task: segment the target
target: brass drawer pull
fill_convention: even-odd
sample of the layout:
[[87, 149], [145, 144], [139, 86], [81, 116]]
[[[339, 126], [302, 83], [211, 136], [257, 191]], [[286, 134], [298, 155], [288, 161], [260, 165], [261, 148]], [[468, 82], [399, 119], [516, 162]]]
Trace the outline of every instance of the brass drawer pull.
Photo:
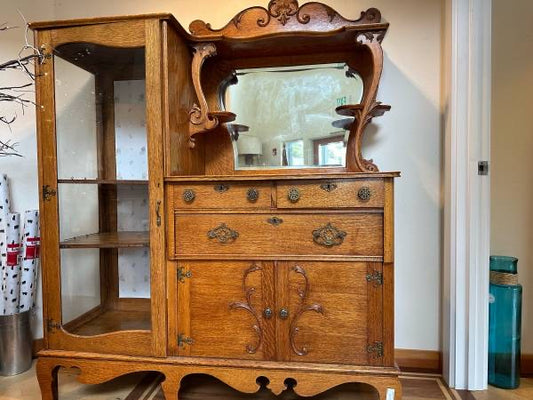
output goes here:
[[258, 200], [259, 194], [259, 190], [255, 188], [249, 188], [247, 191], [247, 197], [248, 201], [252, 202], [256, 202]]
[[195, 198], [196, 195], [195, 194], [194, 190], [190, 189], [185, 189], [183, 192], [182, 196], [183, 200], [187, 203], [191, 203]]
[[371, 197], [371, 193], [372, 195], [370, 188], [366, 186], [364, 186], [359, 189], [357, 194], [358, 198], [362, 201], [368, 201]]
[[214, 186], [214, 190], [219, 193], [223, 193], [229, 190], [229, 185], [222, 184], [218, 184]]
[[231, 242], [235, 240], [240, 236], [238, 232], [227, 227], [225, 223], [222, 224], [215, 228], [211, 229], [208, 233], [208, 239], [217, 239], [221, 243], [226, 243]]
[[335, 227], [330, 223], [313, 231], [312, 233], [314, 242], [318, 244], [326, 247], [330, 247], [342, 244], [347, 233]]
[[337, 184], [331, 182], [328, 182], [321, 184], [320, 187], [322, 190], [329, 192], [333, 192], [332, 191], [338, 188]]
[[283, 308], [281, 310], [280, 308], [279, 315], [280, 319], [284, 320], [288, 318], [289, 314], [289, 311], [287, 309]]
[[300, 199], [300, 192], [298, 188], [293, 187], [288, 190], [288, 198], [290, 202], [295, 203]]
[[267, 221], [270, 224], [274, 226], [279, 226], [282, 222], [283, 224], [283, 219], [273, 216], [275, 217], [268, 218]]

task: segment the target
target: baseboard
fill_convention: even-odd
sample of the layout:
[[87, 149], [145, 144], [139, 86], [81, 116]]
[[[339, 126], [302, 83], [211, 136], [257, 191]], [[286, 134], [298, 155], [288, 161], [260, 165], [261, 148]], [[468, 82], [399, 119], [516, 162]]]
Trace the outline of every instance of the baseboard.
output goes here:
[[395, 356], [396, 362], [402, 372], [419, 372], [437, 374], [442, 374], [442, 353], [438, 351], [418, 350], [410, 349], [395, 349]]
[[521, 375], [530, 377], [533, 376], [533, 354], [522, 354], [521, 357]]

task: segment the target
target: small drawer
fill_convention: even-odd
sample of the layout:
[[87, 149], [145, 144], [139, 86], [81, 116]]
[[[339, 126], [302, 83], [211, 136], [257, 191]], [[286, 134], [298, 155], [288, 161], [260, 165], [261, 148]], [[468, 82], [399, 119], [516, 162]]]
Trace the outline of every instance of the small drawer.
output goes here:
[[238, 209], [269, 209], [272, 203], [271, 194], [271, 184], [262, 182], [239, 183], [211, 182], [212, 183], [177, 184], [173, 185], [174, 209], [223, 209], [227, 208]]
[[325, 180], [294, 182], [279, 182], [277, 186], [277, 208], [354, 208], [358, 207], [373, 208], [379, 208], [384, 206], [384, 185], [382, 180], [376, 179], [367, 179], [363, 180]]
[[334, 255], [383, 256], [383, 213], [337, 213], [314, 215], [310, 214], [268, 213], [246, 214], [184, 214], [177, 212], [175, 216], [175, 256], [208, 255], [260, 256], [283, 255]]

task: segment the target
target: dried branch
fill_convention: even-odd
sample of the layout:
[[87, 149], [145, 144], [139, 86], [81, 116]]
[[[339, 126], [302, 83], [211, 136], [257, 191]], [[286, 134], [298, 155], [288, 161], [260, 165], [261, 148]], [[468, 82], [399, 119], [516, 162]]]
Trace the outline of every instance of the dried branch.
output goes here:
[[[30, 82], [24, 84], [10, 85], [4, 87], [0, 87], [0, 102], [6, 102], [13, 103], [21, 107], [22, 115], [26, 107], [30, 105], [35, 105], [35, 102], [25, 97], [27, 93], [32, 91], [28, 88], [33, 87], [36, 77], [33, 71], [33, 66], [35, 62], [43, 63], [44, 57], [43, 53], [31, 44], [28, 37], [29, 33], [29, 27], [25, 18], [19, 11], [19, 13], [24, 22], [26, 27], [24, 37], [25, 42], [18, 54], [17, 58], [0, 63], [0, 72], [3, 71], [13, 70], [22, 72], [24, 76], [30, 79]], [[19, 144], [9, 141], [0, 141], [0, 157], [9, 156], [20, 156], [15, 147]], [[11, 132], [11, 125], [16, 121], [17, 117], [16, 113], [12, 116], [0, 115], [0, 124], [6, 124]], [[6, 22], [0, 25], [0, 32], [16, 28], [15, 26], [8, 26]]]

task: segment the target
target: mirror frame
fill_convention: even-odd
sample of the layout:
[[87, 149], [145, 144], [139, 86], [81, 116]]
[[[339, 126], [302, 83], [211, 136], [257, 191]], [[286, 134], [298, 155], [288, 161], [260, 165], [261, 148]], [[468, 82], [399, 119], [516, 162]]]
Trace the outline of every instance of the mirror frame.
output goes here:
[[[213, 147], [233, 155], [230, 133], [224, 124], [235, 120], [235, 114], [221, 110], [220, 86], [229, 84], [237, 69], [320, 64], [343, 62], [360, 75], [363, 81], [363, 95], [361, 103], [336, 107], [337, 114], [354, 118], [349, 130], [345, 167], [313, 167], [306, 169], [315, 172], [378, 172], [378, 167], [370, 160], [364, 159], [361, 150], [362, 138], [366, 127], [374, 117], [382, 115], [391, 108], [376, 100], [383, 64], [383, 53], [381, 44], [389, 25], [381, 22], [380, 10], [372, 8], [362, 12], [359, 19], [350, 21], [325, 4], [313, 2], [299, 6], [297, 0], [271, 0], [267, 7], [250, 7], [240, 12], [223, 28], [216, 30], [206, 23], [198, 20], [192, 22], [189, 27], [193, 44], [192, 71], [193, 84], [198, 101], [189, 112], [189, 147], [194, 148], [196, 135], [209, 131], [217, 145]], [[233, 157], [223, 157], [219, 162], [227, 163], [219, 169], [235, 173], [248, 171], [235, 169]], [[294, 171], [305, 172], [306, 167]], [[261, 169], [262, 174], [270, 171]], [[283, 169], [285, 173], [291, 170]]]

